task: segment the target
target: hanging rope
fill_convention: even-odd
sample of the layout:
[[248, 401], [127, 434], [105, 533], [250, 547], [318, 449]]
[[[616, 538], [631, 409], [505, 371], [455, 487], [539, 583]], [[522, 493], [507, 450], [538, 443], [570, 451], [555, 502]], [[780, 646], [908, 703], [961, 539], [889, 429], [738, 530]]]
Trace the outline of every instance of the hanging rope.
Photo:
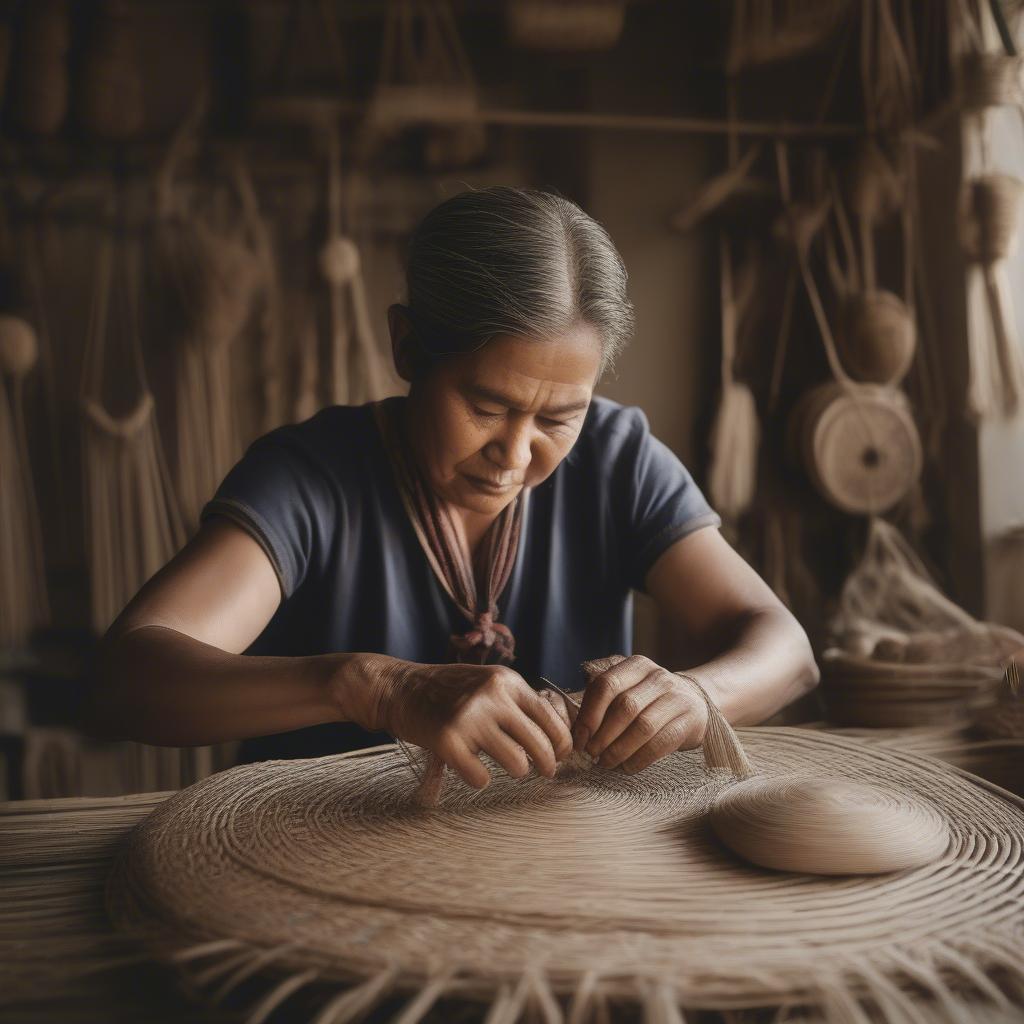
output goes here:
[[88, 323], [80, 396], [83, 419], [83, 446], [87, 547], [91, 577], [93, 626], [99, 633], [105, 630], [142, 584], [169, 560], [184, 542], [184, 533], [154, 419], [154, 398], [147, 384], [138, 323], [138, 253], [127, 248], [131, 243], [121, 242], [119, 326], [126, 341], [126, 359], [118, 364], [137, 388], [134, 403], [125, 415], [113, 415], [105, 406], [104, 387], [108, 370], [108, 342], [112, 333], [111, 306], [114, 279], [115, 241], [106, 233], [99, 242], [93, 300]]

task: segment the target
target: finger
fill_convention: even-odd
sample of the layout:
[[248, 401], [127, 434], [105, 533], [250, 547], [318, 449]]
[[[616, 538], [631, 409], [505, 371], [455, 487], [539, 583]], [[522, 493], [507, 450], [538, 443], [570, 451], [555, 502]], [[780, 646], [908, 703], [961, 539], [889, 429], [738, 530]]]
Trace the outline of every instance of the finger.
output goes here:
[[492, 758], [513, 778], [522, 779], [530, 773], [530, 763], [525, 750], [508, 735], [505, 731], [498, 727], [494, 727], [483, 739], [481, 743], [481, 750]]
[[617, 654], [602, 658], [589, 660], [582, 663], [583, 671], [590, 677], [600, 674], [627, 658], [623, 655]]
[[558, 761], [564, 760], [572, 751], [571, 722], [567, 722], [568, 712], [565, 708], [565, 700], [558, 694], [553, 694], [557, 699], [563, 713], [559, 713], [554, 700], [550, 698], [546, 699], [539, 693], [530, 690], [523, 692], [519, 705], [522, 709], [546, 734]]
[[653, 665], [647, 658], [636, 656], [625, 658], [619, 656], [619, 660], [589, 680], [573, 730], [574, 748], [580, 751], [587, 747], [589, 740], [599, 729], [609, 705], [618, 694], [639, 682], [649, 673]]
[[600, 725], [586, 746], [587, 753], [594, 758], [600, 757], [609, 744], [618, 738], [645, 710], [651, 703], [672, 690], [672, 684], [660, 667], [652, 665], [647, 675], [634, 685], [618, 693], [610, 702]]
[[683, 715], [672, 720], [659, 733], [623, 762], [621, 766], [622, 770], [628, 774], [634, 774], [648, 767], [668, 754], [680, 749], [688, 749], [699, 744], [700, 723], [696, 715]]
[[585, 691], [577, 691], [564, 695], [558, 691], [544, 690], [539, 692], [546, 697], [570, 730], [578, 715]]
[[570, 715], [570, 706], [562, 696], [554, 691], [546, 689], [539, 691], [539, 695], [548, 702], [558, 715], [567, 729], [571, 729], [572, 723], [572, 718]]
[[[681, 717], [681, 709], [677, 698], [672, 693], [662, 692], [647, 703], [620, 734], [606, 745], [599, 756], [599, 765], [605, 768], [612, 769], [619, 766], [657, 736], [663, 728], [676, 718]], [[631, 694], [639, 687], [627, 692], [624, 696]]]
[[491, 781], [490, 772], [477, 755], [460, 737], [455, 736], [442, 741], [435, 752], [445, 763], [450, 768], [459, 774], [468, 785], [475, 789], [485, 789]]
[[[554, 777], [557, 765], [554, 747], [547, 733], [524, 711], [517, 708], [517, 713], [510, 715], [498, 723], [526, 752], [539, 772], [550, 778]], [[559, 728], [564, 728], [553, 710], [548, 706], [552, 716], [558, 723]], [[545, 703], [538, 697], [538, 703]]]

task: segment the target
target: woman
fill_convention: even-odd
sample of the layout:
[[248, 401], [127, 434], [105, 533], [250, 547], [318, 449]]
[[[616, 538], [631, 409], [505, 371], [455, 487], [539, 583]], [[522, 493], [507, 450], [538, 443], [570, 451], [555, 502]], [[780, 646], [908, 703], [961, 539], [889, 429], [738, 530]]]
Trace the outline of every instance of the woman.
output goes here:
[[[700, 745], [707, 716], [701, 687], [735, 725], [759, 722], [815, 685], [818, 676], [805, 634], [774, 594], [718, 533], [718, 519], [676, 457], [651, 435], [643, 413], [594, 396], [593, 389], [632, 331], [623, 264], [606, 232], [569, 200], [530, 190], [491, 188], [457, 195], [432, 211], [414, 233], [407, 260], [408, 305], [388, 310], [394, 360], [410, 394], [363, 407], [329, 407], [305, 423], [279, 428], [254, 444], [205, 508], [198, 534], [131, 602], [103, 640], [89, 717], [96, 731], [156, 744], [187, 745], [242, 739], [244, 759], [320, 755], [396, 736], [431, 750], [475, 788], [489, 782], [482, 752], [519, 778], [533, 767], [549, 776], [575, 746], [609, 767], [637, 772], [673, 750]], [[631, 588], [648, 591], [696, 652], [685, 678], [631, 653]], [[578, 714], [549, 688], [538, 694], [541, 677], [584, 693]]]

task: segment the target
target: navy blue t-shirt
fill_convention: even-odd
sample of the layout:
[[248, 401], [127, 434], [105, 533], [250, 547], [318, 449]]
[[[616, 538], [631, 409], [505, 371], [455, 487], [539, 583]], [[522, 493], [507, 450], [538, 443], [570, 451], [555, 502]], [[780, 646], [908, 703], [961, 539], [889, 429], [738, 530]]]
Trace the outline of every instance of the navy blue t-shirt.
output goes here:
[[[371, 405], [328, 407], [304, 423], [280, 427], [256, 441], [225, 479], [201, 516], [224, 515], [249, 532], [264, 548], [280, 580], [283, 603], [248, 653], [299, 657], [329, 652], [377, 652], [420, 663], [446, 662], [450, 636], [469, 627], [435, 577], [404, 509]], [[499, 601], [499, 618], [515, 635], [516, 659], [512, 666], [534, 684], [543, 675], [569, 691], [583, 688], [582, 661], [632, 651], [632, 589], [643, 590], [645, 576], [658, 557], [681, 536], [721, 522], [679, 459], [652, 434], [643, 411], [595, 396], [575, 446], [545, 482], [531, 490], [515, 565]], [[388, 740], [349, 723], [325, 725], [245, 742], [244, 759], [322, 755]]]

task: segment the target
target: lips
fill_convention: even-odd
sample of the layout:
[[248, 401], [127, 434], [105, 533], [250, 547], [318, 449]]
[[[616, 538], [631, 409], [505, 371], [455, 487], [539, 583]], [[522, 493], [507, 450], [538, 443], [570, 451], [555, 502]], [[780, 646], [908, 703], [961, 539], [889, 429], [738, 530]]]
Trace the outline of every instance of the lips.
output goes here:
[[521, 485], [521, 482], [498, 482], [470, 475], [467, 475], [467, 479], [476, 487], [482, 490], [497, 492], [505, 491]]

